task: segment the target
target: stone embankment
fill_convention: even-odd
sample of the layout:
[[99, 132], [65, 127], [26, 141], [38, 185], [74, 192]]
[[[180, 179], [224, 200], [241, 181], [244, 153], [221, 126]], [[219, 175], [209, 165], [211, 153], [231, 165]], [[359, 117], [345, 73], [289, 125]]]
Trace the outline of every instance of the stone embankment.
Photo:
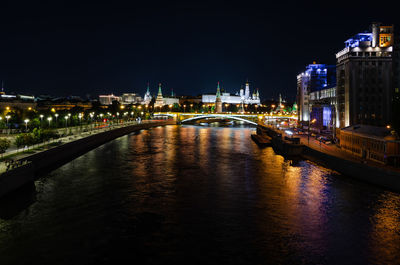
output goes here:
[[153, 127], [176, 124], [175, 121], [159, 121], [149, 122], [122, 127], [81, 138], [75, 141], [69, 142], [41, 152], [39, 152], [23, 158], [24, 163], [21, 160], [20, 166], [14, 168], [0, 175], [0, 197], [5, 195], [28, 183], [32, 182], [35, 178], [60, 166], [89, 151], [105, 143], [122, 136], [130, 133]]
[[311, 148], [305, 145], [301, 157], [319, 164], [323, 166], [334, 170], [340, 173], [344, 176], [350, 177], [376, 185], [377, 185], [395, 192], [400, 192], [400, 172], [389, 168], [372, 166], [358, 162], [352, 161], [332, 155], [327, 154]]
[[[362, 163], [355, 160], [354, 161], [337, 156], [334, 153], [330, 154], [323, 152], [317, 150], [305, 145], [302, 145], [302, 152], [299, 154], [301, 158], [312, 161], [326, 167], [336, 171], [340, 173], [344, 176], [353, 178], [379, 186], [395, 192], [400, 192], [400, 170], [385, 166], [375, 166]], [[279, 132], [268, 126], [260, 125], [257, 129], [265, 132], [272, 137], [280, 137]]]

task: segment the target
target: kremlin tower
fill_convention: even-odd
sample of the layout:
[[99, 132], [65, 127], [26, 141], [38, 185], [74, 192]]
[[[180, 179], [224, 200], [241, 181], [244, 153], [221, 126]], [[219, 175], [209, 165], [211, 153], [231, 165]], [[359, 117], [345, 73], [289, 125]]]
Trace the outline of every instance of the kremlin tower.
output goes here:
[[156, 107], [160, 107], [161, 108], [164, 104], [164, 102], [161, 89], [161, 83], [159, 83], [159, 88], [156, 100], [154, 105], [155, 109]]
[[216, 106], [215, 108], [215, 112], [218, 113], [222, 113], [222, 103], [220, 90], [219, 83], [218, 81], [217, 89], [215, 105]]

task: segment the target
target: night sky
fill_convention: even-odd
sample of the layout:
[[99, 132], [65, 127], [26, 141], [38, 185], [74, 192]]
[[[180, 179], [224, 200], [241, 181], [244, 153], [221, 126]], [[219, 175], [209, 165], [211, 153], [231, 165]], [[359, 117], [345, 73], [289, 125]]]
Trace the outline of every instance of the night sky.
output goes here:
[[37, 4], [18, 1], [2, 2], [0, 8], [0, 79], [4, 80], [6, 92], [37, 94], [49, 94], [59, 96], [75, 95], [96, 97], [103, 93], [137, 92], [143, 95], [148, 81], [153, 94], [157, 92], [157, 85], [160, 81], [164, 85], [163, 93], [170, 93], [172, 88], [177, 95], [196, 95], [207, 92], [215, 92], [217, 80], [228, 92], [235, 93], [248, 78], [253, 87], [259, 88], [262, 99], [276, 98], [280, 92], [289, 100], [293, 100], [296, 92], [296, 76], [305, 66], [313, 61], [335, 64], [334, 54], [344, 47], [344, 41], [354, 34], [368, 29], [371, 21], [380, 21], [387, 24], [398, 24], [399, 10], [386, 5], [362, 7], [352, 0], [353, 5], [346, 3], [323, 1], [308, 4], [302, 3], [292, 4], [286, 1], [278, 1], [272, 5], [264, 0], [263, 5], [245, 1], [237, 5], [227, 2], [221, 5], [214, 1], [197, 3], [185, 2], [179, 3], [168, 1], [162, 3], [147, 1], [141, 4], [134, 1], [123, 3], [116, 1], [87, 3], [67, 1], [50, 1]]

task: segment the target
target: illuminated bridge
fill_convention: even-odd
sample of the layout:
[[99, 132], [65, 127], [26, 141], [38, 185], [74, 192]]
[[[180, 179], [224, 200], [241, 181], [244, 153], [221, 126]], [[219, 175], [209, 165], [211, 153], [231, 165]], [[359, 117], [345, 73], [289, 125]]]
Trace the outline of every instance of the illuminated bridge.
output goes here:
[[241, 121], [249, 124], [256, 125], [259, 121], [269, 122], [292, 121], [298, 120], [296, 115], [267, 114], [256, 114], [234, 113], [192, 113], [170, 112], [159, 112], [153, 114], [154, 118], [170, 118], [176, 120], [178, 123], [183, 124], [189, 122], [209, 121], [228, 120]]

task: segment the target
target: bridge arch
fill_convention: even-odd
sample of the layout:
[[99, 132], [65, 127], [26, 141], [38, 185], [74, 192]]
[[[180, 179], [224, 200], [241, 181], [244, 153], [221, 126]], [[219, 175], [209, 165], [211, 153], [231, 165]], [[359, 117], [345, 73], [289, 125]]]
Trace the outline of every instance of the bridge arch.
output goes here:
[[182, 120], [181, 119], [181, 123], [185, 123], [185, 122], [198, 120], [203, 119], [212, 118], [231, 119], [245, 122], [253, 125], [257, 125], [257, 123], [243, 118], [241, 118], [238, 116], [232, 115], [210, 114], [206, 115], [203, 115], [197, 116], [190, 118]]
[[176, 115], [168, 113], [156, 113], [158, 114], [153, 114], [153, 117], [169, 117], [173, 118], [177, 116]]

